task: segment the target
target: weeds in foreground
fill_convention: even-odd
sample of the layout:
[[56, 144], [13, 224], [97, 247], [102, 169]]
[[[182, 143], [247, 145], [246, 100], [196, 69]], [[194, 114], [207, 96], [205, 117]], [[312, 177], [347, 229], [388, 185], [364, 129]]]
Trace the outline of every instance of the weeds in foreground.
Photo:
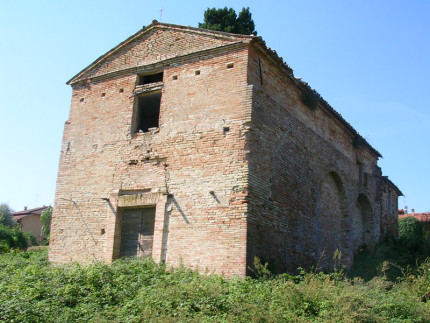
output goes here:
[[398, 321], [421, 322], [430, 321], [430, 305], [420, 300], [430, 285], [430, 261], [425, 261], [414, 272], [395, 282], [390, 281], [383, 275], [375, 277], [367, 282], [360, 278], [347, 278], [340, 273], [336, 275], [302, 271], [301, 275], [294, 276], [285, 274], [274, 277], [265, 271], [265, 263], [260, 265], [261, 278], [229, 279], [214, 275], [201, 275], [184, 268], [170, 269], [158, 265], [149, 259], [129, 259], [116, 261], [111, 265], [97, 264], [86, 266], [74, 264], [63, 266], [52, 266], [47, 263], [46, 248], [13, 254], [0, 255], [0, 321], [19, 322], [177, 322], [316, 322]]

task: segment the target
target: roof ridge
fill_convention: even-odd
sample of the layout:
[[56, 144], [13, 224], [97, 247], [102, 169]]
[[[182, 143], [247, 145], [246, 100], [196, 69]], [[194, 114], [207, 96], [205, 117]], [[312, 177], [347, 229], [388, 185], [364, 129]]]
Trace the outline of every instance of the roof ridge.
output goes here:
[[44, 206], [32, 208], [30, 209], [25, 209], [21, 211], [17, 211], [12, 213], [14, 215], [24, 214], [28, 213], [32, 213], [32, 212], [40, 210], [49, 208], [51, 206], [45, 206], [44, 204]]

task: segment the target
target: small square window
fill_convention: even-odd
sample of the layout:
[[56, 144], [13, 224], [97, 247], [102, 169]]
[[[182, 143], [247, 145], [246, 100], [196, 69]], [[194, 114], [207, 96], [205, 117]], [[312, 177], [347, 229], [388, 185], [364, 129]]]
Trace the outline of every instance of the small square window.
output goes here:
[[195, 73], [195, 75], [200, 75], [200, 70], [196, 70]]
[[163, 80], [163, 72], [160, 72], [160, 73], [145, 75], [143, 75], [139, 76], [139, 85], [151, 84], [152, 83], [162, 82]]

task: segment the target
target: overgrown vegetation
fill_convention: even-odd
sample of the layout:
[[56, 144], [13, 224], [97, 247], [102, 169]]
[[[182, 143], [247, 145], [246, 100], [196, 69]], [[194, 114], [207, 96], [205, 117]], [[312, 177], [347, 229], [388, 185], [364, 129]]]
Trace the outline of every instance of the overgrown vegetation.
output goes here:
[[317, 109], [321, 99], [321, 97], [315, 90], [308, 89], [303, 91], [300, 96], [302, 103], [309, 107], [311, 110], [315, 110]]
[[48, 208], [43, 211], [41, 215], [40, 220], [42, 224], [41, 235], [41, 245], [47, 245], [49, 244], [50, 236], [50, 229], [52, 213], [52, 208], [50, 205]]
[[220, 9], [212, 8], [213, 9], [208, 8], [204, 13], [204, 22], [197, 25], [201, 28], [212, 30], [221, 31], [232, 33], [248, 35], [252, 34], [257, 35], [257, 31], [255, 29], [255, 25], [253, 20], [252, 15], [248, 8], [243, 8], [237, 17], [235, 9], [224, 7], [226, 8], [218, 8]]
[[426, 261], [394, 282], [382, 274], [367, 282], [360, 278], [347, 278], [339, 271], [331, 274], [304, 272], [296, 276], [286, 274], [272, 277], [264, 264], [257, 265], [256, 278], [236, 279], [228, 280], [216, 275], [200, 274], [183, 268], [171, 269], [157, 265], [149, 259], [131, 259], [115, 261], [112, 265], [96, 264], [85, 266], [74, 264], [62, 266], [52, 266], [47, 263], [46, 248], [18, 253], [0, 255], [0, 321], [13, 322], [203, 322], [385, 322], [430, 322], [430, 303], [421, 302], [420, 297], [428, 292], [430, 283], [430, 261]]
[[0, 225], [2, 225], [8, 227], [13, 227], [15, 223], [14, 224], [13, 217], [12, 212], [13, 212], [10, 208], [6, 203], [1, 203], [0, 206]]
[[430, 257], [430, 237], [424, 230], [423, 224], [413, 217], [407, 217], [399, 220], [399, 239], [387, 239], [377, 244], [373, 250], [369, 251], [364, 249], [355, 255], [355, 262], [349, 274], [351, 277], [360, 276], [366, 280], [370, 280], [377, 275], [381, 275], [394, 282], [416, 271], [418, 267]]
[[37, 243], [36, 239], [33, 234], [22, 231], [18, 226], [12, 227], [5, 226], [0, 224], [0, 254], [8, 252], [12, 250], [25, 250], [29, 245], [36, 245]]
[[25, 250], [30, 245], [36, 245], [37, 243], [35, 236], [31, 233], [23, 232], [13, 219], [12, 211], [8, 205], [3, 202], [0, 206], [0, 254], [8, 252], [12, 250]]

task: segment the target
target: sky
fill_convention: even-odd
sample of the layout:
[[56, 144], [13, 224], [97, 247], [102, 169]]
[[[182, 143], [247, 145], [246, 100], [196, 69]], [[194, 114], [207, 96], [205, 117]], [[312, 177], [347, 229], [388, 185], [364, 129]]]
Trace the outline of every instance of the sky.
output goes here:
[[400, 189], [405, 196], [399, 199], [399, 208], [406, 206], [416, 212], [430, 211], [430, 97], [430, 17], [430, 1], [383, 0], [351, 1], [318, 0], [210, 1], [82, 0], [67, 1], [63, 0], [0, 1], [0, 203], [7, 203], [15, 210], [53, 204], [63, 128], [69, 112], [71, 89], [66, 82], [96, 59], [155, 19], [163, 22], [197, 27], [206, 8], [230, 6], [238, 12], [244, 7], [249, 7], [259, 35], [293, 68], [296, 77], [301, 77], [320, 93], [383, 157], [378, 163], [382, 170]]

